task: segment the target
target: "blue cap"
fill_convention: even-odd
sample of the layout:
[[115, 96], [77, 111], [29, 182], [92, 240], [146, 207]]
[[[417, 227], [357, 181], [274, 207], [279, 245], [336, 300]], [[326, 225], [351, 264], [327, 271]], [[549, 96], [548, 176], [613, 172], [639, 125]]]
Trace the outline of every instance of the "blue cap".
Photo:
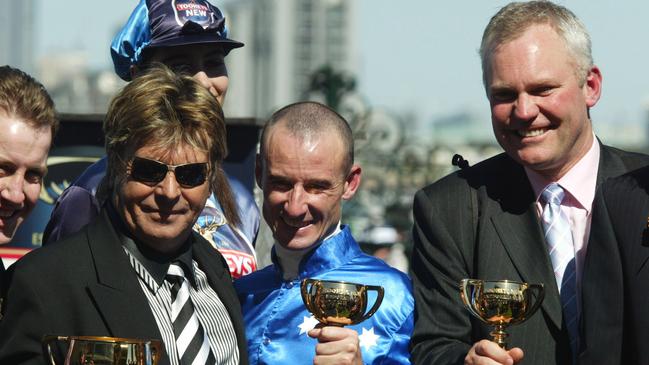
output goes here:
[[114, 38], [111, 45], [111, 55], [113, 60], [115, 71], [121, 78], [127, 81], [131, 80], [130, 67], [139, 64], [145, 49], [193, 44], [217, 43], [221, 45], [226, 55], [231, 49], [242, 47], [243, 43], [229, 39], [224, 17], [220, 10], [205, 0], [140, 0], [127, 22]]

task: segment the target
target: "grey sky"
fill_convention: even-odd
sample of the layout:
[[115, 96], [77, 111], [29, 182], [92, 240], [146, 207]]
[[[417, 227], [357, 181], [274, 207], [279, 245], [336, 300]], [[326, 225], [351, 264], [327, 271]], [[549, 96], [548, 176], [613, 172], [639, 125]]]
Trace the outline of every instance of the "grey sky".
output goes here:
[[[475, 112], [488, 118], [488, 107], [481, 84], [481, 74], [477, 51], [483, 28], [493, 13], [507, 1], [489, 0], [460, 0], [448, 1], [426, 0], [345, 0], [358, 2], [358, 36], [360, 71], [359, 77], [360, 91], [371, 104], [398, 112], [414, 110], [423, 121], [464, 110]], [[646, 41], [649, 25], [645, 18], [649, 11], [649, 2], [642, 0], [616, 1], [612, 0], [571, 0], [559, 2], [571, 8], [584, 22], [592, 35], [595, 62], [601, 68], [604, 78], [603, 97], [593, 111], [593, 118], [598, 121], [625, 122], [638, 122], [647, 118], [648, 113], [642, 107], [649, 98], [649, 76], [644, 73], [649, 57], [649, 45]], [[60, 49], [86, 50], [90, 64], [94, 68], [110, 67], [108, 45], [114, 32], [126, 19], [137, 2], [132, 0], [91, 1], [83, 0], [40, 0], [37, 18], [38, 56]]]

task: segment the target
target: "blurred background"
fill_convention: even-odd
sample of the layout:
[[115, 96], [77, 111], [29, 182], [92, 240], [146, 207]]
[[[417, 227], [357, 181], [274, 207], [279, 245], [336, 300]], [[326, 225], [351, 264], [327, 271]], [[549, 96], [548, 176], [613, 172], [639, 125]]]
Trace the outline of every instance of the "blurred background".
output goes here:
[[[277, 108], [298, 100], [311, 99], [325, 102], [347, 117], [354, 129], [357, 143], [356, 159], [363, 167], [363, 185], [356, 197], [344, 207], [344, 219], [368, 251], [386, 256], [385, 248], [407, 253], [410, 247], [411, 203], [416, 190], [452, 171], [451, 157], [458, 152], [472, 164], [501, 151], [492, 134], [488, 105], [482, 85], [478, 49], [483, 30], [490, 18], [506, 1], [474, 0], [437, 1], [423, 0], [394, 1], [380, 0], [211, 0], [225, 12], [231, 38], [245, 42], [245, 47], [234, 51], [226, 58], [231, 83], [225, 105], [226, 117], [257, 121], [257, 126]], [[91, 1], [83, 0], [0, 0], [0, 63], [19, 67], [42, 81], [55, 100], [59, 112], [86, 115], [103, 115], [111, 98], [124, 83], [113, 73], [109, 50], [110, 41], [136, 5], [136, 0]], [[649, 2], [640, 0], [617, 1], [559, 0], [579, 16], [591, 33], [594, 59], [604, 75], [603, 96], [592, 112], [596, 132], [604, 143], [625, 149], [645, 152], [649, 150], [649, 75], [645, 73], [649, 54], [646, 38], [649, 33]], [[258, 241], [260, 246], [269, 245], [271, 239], [265, 231]], [[269, 258], [262, 252], [259, 267], [263, 267]], [[35, 235], [32, 245], [40, 243]]]

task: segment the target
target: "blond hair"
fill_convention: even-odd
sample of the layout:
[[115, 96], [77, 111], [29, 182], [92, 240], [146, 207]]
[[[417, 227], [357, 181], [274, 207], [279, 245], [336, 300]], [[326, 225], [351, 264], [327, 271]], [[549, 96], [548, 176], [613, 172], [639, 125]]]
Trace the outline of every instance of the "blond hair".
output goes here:
[[583, 23], [577, 18], [575, 14], [566, 8], [548, 1], [532, 1], [528, 2], [513, 2], [503, 7], [492, 17], [484, 32], [479, 53], [481, 58], [483, 74], [483, 82], [486, 88], [488, 84], [488, 72], [490, 68], [490, 58], [499, 46], [520, 37], [530, 26], [544, 24], [551, 26], [563, 40], [567, 49], [573, 56], [576, 66], [575, 72], [581, 85], [585, 82], [588, 72], [593, 66], [590, 37]]

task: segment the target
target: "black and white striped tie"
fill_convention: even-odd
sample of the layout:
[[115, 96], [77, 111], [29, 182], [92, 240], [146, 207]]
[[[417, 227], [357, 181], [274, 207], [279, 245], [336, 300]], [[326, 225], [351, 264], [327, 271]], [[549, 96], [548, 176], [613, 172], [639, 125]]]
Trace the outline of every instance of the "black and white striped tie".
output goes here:
[[177, 350], [181, 365], [198, 364], [215, 364], [215, 359], [210, 348], [209, 340], [205, 335], [202, 327], [194, 310], [189, 292], [189, 283], [179, 262], [172, 262], [169, 268], [166, 278], [172, 285], [171, 290], [171, 318], [176, 339]]

